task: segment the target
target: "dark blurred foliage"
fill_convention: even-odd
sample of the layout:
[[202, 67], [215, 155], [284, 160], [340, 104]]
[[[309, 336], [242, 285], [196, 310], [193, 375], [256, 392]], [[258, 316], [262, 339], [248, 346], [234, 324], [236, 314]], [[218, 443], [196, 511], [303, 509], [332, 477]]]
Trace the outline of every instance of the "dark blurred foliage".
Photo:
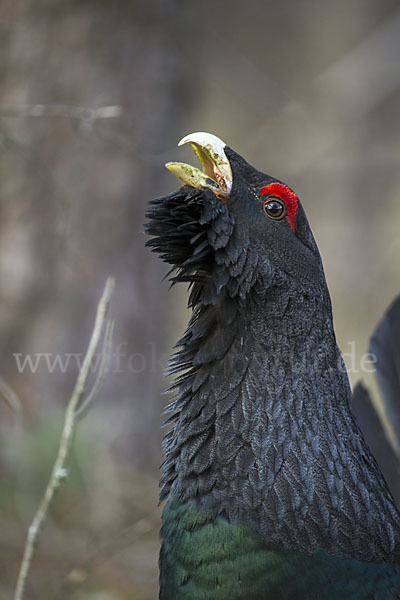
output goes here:
[[[256, 166], [288, 182], [301, 197], [322, 252], [333, 299], [338, 340], [345, 354], [353, 382], [363, 375], [359, 365], [373, 327], [399, 287], [400, 161], [399, 110], [400, 102], [400, 11], [396, 0], [356, 0], [331, 3], [312, 0], [184, 3], [178, 0], [115, 2], [80, 0], [4, 0], [0, 5], [0, 305], [0, 379], [15, 391], [24, 409], [20, 421], [5, 401], [0, 400], [0, 600], [11, 598], [26, 532], [46, 482], [56, 450], [65, 406], [79, 369], [75, 357], [85, 351], [91, 331], [96, 303], [108, 273], [117, 279], [112, 311], [116, 327], [109, 374], [98, 401], [79, 428], [68, 482], [59, 493], [42, 536], [28, 590], [28, 598], [92, 600], [151, 599], [157, 596], [158, 509], [157, 484], [160, 451], [163, 369], [169, 349], [182, 330], [186, 318], [184, 290], [168, 292], [163, 265], [145, 249], [141, 226], [147, 200], [177, 187], [162, 165], [167, 160], [194, 161], [189, 150], [174, 148], [184, 134], [203, 129], [217, 134]], [[15, 355], [39, 360], [37, 369], [19, 369]], [[120, 106], [113, 116], [95, 109]], [[52, 365], [57, 355], [64, 365]]]

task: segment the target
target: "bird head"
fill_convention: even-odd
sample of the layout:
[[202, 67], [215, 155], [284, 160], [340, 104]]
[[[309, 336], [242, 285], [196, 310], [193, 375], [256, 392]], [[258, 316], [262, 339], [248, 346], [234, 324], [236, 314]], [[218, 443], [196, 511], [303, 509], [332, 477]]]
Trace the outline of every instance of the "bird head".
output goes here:
[[152, 237], [148, 244], [154, 251], [160, 253], [163, 260], [172, 265], [172, 281], [186, 281], [193, 285], [189, 303], [193, 306], [200, 301], [206, 304], [214, 304], [224, 296], [245, 298], [253, 287], [259, 284], [263, 290], [279, 285], [291, 285], [297, 290], [319, 288], [324, 279], [320, 256], [298, 196], [291, 188], [281, 181], [257, 170], [217, 137], [209, 133], [199, 132], [185, 136], [178, 145], [190, 144], [200, 161], [201, 169], [179, 162], [170, 162], [165, 165], [183, 185], [178, 191], [153, 201], [146, 215], [150, 219], [145, 228]]

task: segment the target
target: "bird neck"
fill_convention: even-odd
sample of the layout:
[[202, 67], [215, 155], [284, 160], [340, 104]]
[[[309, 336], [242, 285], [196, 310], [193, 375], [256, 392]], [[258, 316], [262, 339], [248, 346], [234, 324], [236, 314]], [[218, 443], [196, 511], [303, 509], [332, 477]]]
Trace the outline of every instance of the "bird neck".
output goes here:
[[[336, 396], [348, 402], [350, 394], [346, 373], [341, 361], [334, 337], [329, 296], [326, 288], [312, 294], [291, 293], [290, 289], [279, 287], [254, 292], [246, 301], [227, 298], [213, 305], [201, 305], [195, 309], [185, 334], [178, 344], [180, 350], [173, 358], [171, 368], [172, 373], [183, 372], [176, 382], [177, 397], [170, 407], [174, 427], [165, 438], [166, 462], [164, 468], [162, 499], [173, 490], [188, 497], [196, 496], [199, 483], [205, 472], [220, 480], [231, 476], [226, 445], [235, 450], [246, 442], [251, 448], [246, 457], [250, 465], [254, 459], [254, 436], [261, 435], [273, 441], [278, 460], [283, 460], [285, 455], [285, 440], [282, 434], [283, 420], [290, 420], [293, 428], [299, 418], [308, 424], [316, 414], [329, 409], [329, 404], [335, 400], [334, 394], [323, 397], [320, 392], [320, 383], [325, 374], [330, 380], [330, 386], [336, 390]], [[269, 456], [261, 453], [258, 461], [264, 470], [270, 471]], [[175, 469], [176, 460], [180, 469]]]
[[245, 523], [262, 534], [267, 541], [279, 549], [312, 552], [319, 549], [329, 553], [361, 560], [398, 561], [400, 554], [400, 526], [394, 542], [392, 521], [400, 522], [400, 518], [387, 487], [361, 435], [350, 410], [350, 390], [346, 373], [334, 336], [328, 292], [324, 287], [320, 292], [292, 294], [290, 289], [281, 287], [253, 293], [250, 302], [226, 299], [212, 306], [200, 306], [195, 309], [172, 365], [172, 372], [183, 372], [176, 382], [177, 396], [171, 406], [173, 427], [165, 437], [165, 461], [163, 467], [161, 499], [193, 504], [210, 514], [222, 514]]

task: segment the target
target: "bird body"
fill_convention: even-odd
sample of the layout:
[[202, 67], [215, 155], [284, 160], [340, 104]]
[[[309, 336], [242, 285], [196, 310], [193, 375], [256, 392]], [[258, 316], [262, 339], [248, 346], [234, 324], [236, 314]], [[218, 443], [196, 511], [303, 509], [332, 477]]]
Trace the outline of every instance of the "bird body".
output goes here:
[[318, 550], [310, 554], [291, 550], [277, 550], [267, 544], [264, 539], [247, 526], [229, 522], [226, 518], [209, 515], [183, 505], [167, 505], [163, 514], [164, 525], [162, 530], [164, 542], [160, 557], [162, 569], [161, 598], [184, 600], [242, 600], [246, 598], [253, 600], [318, 600], [322, 598], [348, 600], [374, 598], [378, 600], [391, 600], [399, 597], [400, 570], [392, 565], [371, 563], [333, 556]]
[[284, 183], [258, 171], [214, 136], [195, 134], [184, 139], [192, 144], [203, 166], [202, 172], [177, 163], [170, 168], [186, 185], [174, 194], [154, 200], [148, 212], [149, 246], [172, 265], [173, 282], [188, 281], [192, 316], [171, 363], [176, 396], [169, 408], [172, 427], [165, 437], [161, 500], [165, 500], [160, 561], [161, 600], [285, 599], [340, 598], [400, 599], [400, 520], [398, 509], [351, 413], [351, 391], [333, 329], [330, 299], [319, 253], [298, 196]]

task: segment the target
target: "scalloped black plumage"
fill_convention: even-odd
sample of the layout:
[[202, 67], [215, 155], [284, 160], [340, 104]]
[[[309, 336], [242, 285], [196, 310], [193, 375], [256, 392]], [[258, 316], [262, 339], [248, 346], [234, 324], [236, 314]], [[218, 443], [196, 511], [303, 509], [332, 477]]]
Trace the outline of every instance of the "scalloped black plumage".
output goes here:
[[[368, 563], [398, 563], [400, 558], [400, 517], [390, 493], [350, 410], [351, 393], [344, 365], [335, 340], [329, 295], [320, 257], [300, 200], [293, 232], [287, 220], [273, 221], [264, 214], [260, 188], [276, 180], [256, 170], [229, 148], [225, 148], [234, 174], [231, 196], [224, 203], [210, 191], [185, 187], [150, 204], [146, 229], [151, 238], [147, 245], [171, 266], [171, 282], [189, 282], [192, 316], [170, 364], [175, 396], [168, 409], [172, 426], [165, 437], [160, 499], [165, 501], [162, 535], [163, 543], [160, 559], [162, 600], [193, 598], [224, 599], [309, 598], [395, 598], [400, 586], [400, 566]], [[243, 549], [252, 548], [251, 560]]]

